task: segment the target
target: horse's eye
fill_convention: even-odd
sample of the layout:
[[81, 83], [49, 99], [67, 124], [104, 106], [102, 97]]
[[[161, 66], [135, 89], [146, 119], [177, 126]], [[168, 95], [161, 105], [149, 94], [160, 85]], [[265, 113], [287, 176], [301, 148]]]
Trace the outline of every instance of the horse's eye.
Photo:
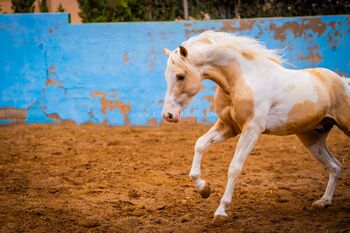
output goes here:
[[178, 74], [176, 77], [178, 81], [183, 81], [185, 78], [185, 76], [181, 74]]

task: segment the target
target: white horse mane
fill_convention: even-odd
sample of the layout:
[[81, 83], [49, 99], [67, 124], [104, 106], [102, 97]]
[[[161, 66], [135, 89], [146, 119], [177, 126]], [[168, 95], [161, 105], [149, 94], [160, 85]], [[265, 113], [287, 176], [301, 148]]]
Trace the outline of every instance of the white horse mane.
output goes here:
[[282, 64], [286, 62], [279, 53], [279, 50], [267, 49], [263, 43], [255, 39], [245, 36], [239, 36], [223, 32], [218, 32], [211, 30], [202, 33], [196, 36], [190, 38], [186, 41], [181, 44], [186, 47], [190, 47], [196, 44], [201, 43], [217, 45], [221, 47], [226, 47], [231, 49], [237, 52], [243, 56], [247, 58], [253, 59], [258, 57], [262, 58], [266, 58], [275, 62], [278, 64]]

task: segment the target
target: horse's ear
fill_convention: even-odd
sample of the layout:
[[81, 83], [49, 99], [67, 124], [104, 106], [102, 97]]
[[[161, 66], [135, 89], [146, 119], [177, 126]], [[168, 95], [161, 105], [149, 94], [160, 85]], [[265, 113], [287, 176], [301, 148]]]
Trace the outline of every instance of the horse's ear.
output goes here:
[[164, 53], [168, 56], [172, 53], [171, 52], [169, 49], [165, 48], [163, 48]]
[[179, 46], [180, 52], [180, 53], [183, 57], [187, 57], [188, 53], [185, 47], [181, 46]]

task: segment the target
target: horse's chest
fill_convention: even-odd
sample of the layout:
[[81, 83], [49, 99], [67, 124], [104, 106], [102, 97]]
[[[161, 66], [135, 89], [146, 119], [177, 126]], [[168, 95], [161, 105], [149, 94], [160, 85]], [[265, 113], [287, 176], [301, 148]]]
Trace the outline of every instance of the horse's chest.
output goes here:
[[220, 120], [229, 125], [230, 125], [240, 131], [246, 123], [250, 121], [254, 114], [254, 104], [253, 99], [247, 98], [236, 98], [234, 102], [227, 95], [219, 99], [215, 98], [215, 109], [217, 113]]

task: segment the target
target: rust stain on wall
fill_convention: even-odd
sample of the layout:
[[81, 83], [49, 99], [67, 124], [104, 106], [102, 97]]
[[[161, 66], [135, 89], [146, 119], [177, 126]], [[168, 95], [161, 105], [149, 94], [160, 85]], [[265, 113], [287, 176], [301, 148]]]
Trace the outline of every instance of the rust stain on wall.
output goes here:
[[150, 70], [153, 72], [155, 68], [156, 56], [156, 52], [154, 48], [152, 48], [149, 52], [150, 66]]
[[338, 40], [330, 33], [328, 33], [327, 36], [328, 40], [328, 44], [331, 46], [332, 46], [333, 49], [336, 49], [338, 45], [339, 41], [340, 40]]
[[61, 87], [62, 84], [60, 84], [62, 83], [55, 80], [52, 78], [48, 78], [46, 82], [46, 86], [55, 85], [53, 86]]
[[149, 125], [156, 125], [157, 124], [157, 120], [155, 119], [149, 119], [147, 123]]
[[123, 103], [123, 102], [118, 100], [116, 101], [112, 101], [107, 99], [107, 94], [99, 91], [96, 91], [96, 90], [92, 92], [92, 96], [95, 97], [101, 97], [100, 101], [101, 107], [101, 112], [102, 114], [106, 114], [108, 108], [111, 113], [114, 109], [118, 109], [121, 112], [124, 117], [124, 124], [126, 125], [130, 125], [129, 113], [131, 112], [131, 107], [129, 103], [127, 104]]
[[203, 98], [202, 99], [207, 101], [211, 103], [210, 109], [209, 110], [213, 112], [214, 110], [214, 97], [212, 96], [203, 96]]
[[59, 115], [60, 114], [54, 113], [50, 113], [52, 114], [47, 114], [47, 118], [48, 116], [49, 118], [54, 120], [57, 121], [61, 121], [62, 120]]
[[323, 60], [319, 53], [318, 53], [314, 55], [310, 54], [307, 56], [302, 55], [298, 57], [302, 60], [307, 60], [315, 64], [317, 64], [321, 61]]
[[[338, 46], [339, 42], [340, 42], [344, 41], [342, 39], [344, 35], [344, 31], [340, 31], [337, 29], [342, 29], [342, 22], [337, 22], [339, 23], [333, 22], [329, 22], [327, 25], [331, 28], [333, 32], [328, 32], [327, 34], [328, 44], [334, 49], [336, 49]], [[338, 24], [338, 28], [337, 26]]]
[[202, 112], [204, 117], [206, 117], [208, 112], [206, 109], [203, 109]]
[[306, 31], [310, 30], [315, 33], [320, 37], [326, 30], [327, 26], [327, 24], [322, 21], [322, 20], [318, 18], [315, 18], [311, 19], [302, 19], [300, 23], [294, 21], [292, 22], [287, 22], [285, 23], [281, 26], [280, 27], [273, 23], [270, 24], [269, 29], [274, 32], [274, 39], [282, 41], [286, 40], [286, 33], [288, 30], [292, 32], [293, 33], [295, 37], [307, 36]]
[[223, 27], [219, 30], [224, 31], [236, 31], [236, 30], [240, 31], [251, 30], [256, 23], [256, 20], [251, 19], [249, 20], [248, 20], [243, 19], [239, 20], [239, 27], [235, 26], [235, 22], [238, 22], [236, 21], [224, 21], [223, 23]]
[[124, 64], [128, 64], [129, 59], [127, 50], [124, 54], [123, 60], [124, 62]]
[[199, 34], [207, 30], [203, 28], [199, 29], [191, 29], [193, 30], [186, 29], [185, 31], [185, 35], [188, 36], [192, 35], [193, 34]]
[[313, 46], [308, 48], [309, 53], [310, 54], [306, 56], [302, 55], [298, 57], [302, 60], [307, 60], [315, 64], [318, 64], [321, 60], [322, 62], [323, 58], [320, 54], [319, 51], [319, 47], [317, 46]]
[[331, 22], [327, 24], [330, 26], [334, 31], [336, 31], [335, 22]]
[[98, 91], [96, 91], [96, 90], [92, 92], [92, 96], [94, 97], [98, 96], [102, 97], [106, 97], [108, 95], [102, 92]]
[[52, 67], [51, 65], [48, 71], [49, 74], [51, 75], [55, 74], [54, 73], [55, 66], [52, 65]]
[[129, 112], [130, 114], [131, 109], [130, 104], [125, 104], [121, 101], [118, 101], [114, 102], [115, 109], [116, 108], [124, 115], [124, 119], [125, 125], [130, 125], [130, 120], [128, 114]]
[[27, 110], [23, 109], [21, 109], [10, 107], [2, 107], [4, 108], [0, 108], [0, 120], [11, 120], [17, 122], [25, 122], [27, 118]]
[[319, 18], [315, 18], [313, 19], [303, 19], [301, 20], [303, 25], [304, 25], [308, 28], [310, 28], [313, 32], [318, 34], [319, 37], [325, 32], [327, 28], [327, 24], [324, 22]]
[[[257, 22], [257, 20], [253, 19], [241, 19], [239, 20], [229, 20], [223, 21], [223, 25], [220, 29], [219, 31], [223, 31], [227, 32], [234, 31], [240, 31], [251, 30], [253, 27]], [[207, 30], [208, 29], [203, 28], [199, 28], [197, 29], [186, 29], [185, 32], [186, 36], [190, 36], [193, 34], [198, 34], [203, 32]], [[189, 24], [184, 24], [185, 27], [190, 27], [194, 25], [195, 24], [191, 24], [187, 23]], [[237, 21], [238, 23], [239, 26], [237, 26]]]

